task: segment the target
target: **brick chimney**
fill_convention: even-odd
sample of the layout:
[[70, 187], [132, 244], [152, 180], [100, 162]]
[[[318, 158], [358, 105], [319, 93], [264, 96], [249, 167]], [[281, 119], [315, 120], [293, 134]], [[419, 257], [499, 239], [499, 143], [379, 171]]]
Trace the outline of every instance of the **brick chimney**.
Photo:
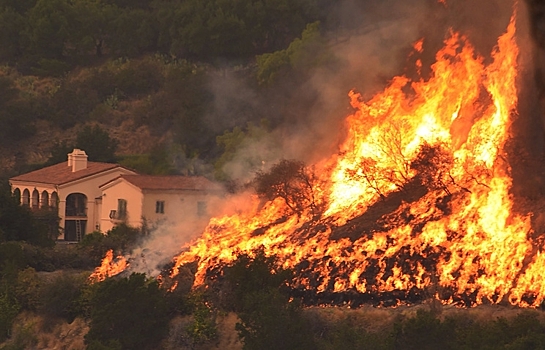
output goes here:
[[72, 172], [75, 172], [87, 168], [87, 160], [88, 156], [86, 155], [85, 151], [78, 149], [74, 149], [73, 152], [68, 154], [68, 166], [72, 168]]

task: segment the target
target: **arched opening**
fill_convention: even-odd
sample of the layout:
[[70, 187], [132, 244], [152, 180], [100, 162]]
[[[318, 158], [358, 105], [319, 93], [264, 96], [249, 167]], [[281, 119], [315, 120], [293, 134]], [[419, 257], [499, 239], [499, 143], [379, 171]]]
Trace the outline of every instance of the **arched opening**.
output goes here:
[[39, 205], [39, 191], [38, 193], [37, 189], [34, 189], [32, 193], [32, 209], [38, 209]]
[[44, 190], [41, 195], [40, 207], [45, 209], [49, 208], [49, 194], [48, 192]]
[[86, 231], [87, 217], [87, 197], [81, 193], [72, 193], [66, 198], [65, 221], [64, 233], [65, 233], [65, 241], [81, 241]]
[[21, 192], [19, 188], [15, 188], [13, 192], [13, 196], [18, 204], [21, 204]]
[[74, 216], [81, 217], [86, 217], [87, 205], [87, 198], [84, 194], [80, 193], [73, 193], [68, 195], [66, 199], [66, 205], [65, 216], [68, 217]]
[[59, 201], [57, 192], [53, 192], [51, 195], [50, 199], [50, 203], [49, 204], [50, 208], [58, 208], [58, 201]]
[[24, 189], [22, 197], [22, 205], [25, 206], [29, 207], [30, 205], [30, 191], [28, 189]]

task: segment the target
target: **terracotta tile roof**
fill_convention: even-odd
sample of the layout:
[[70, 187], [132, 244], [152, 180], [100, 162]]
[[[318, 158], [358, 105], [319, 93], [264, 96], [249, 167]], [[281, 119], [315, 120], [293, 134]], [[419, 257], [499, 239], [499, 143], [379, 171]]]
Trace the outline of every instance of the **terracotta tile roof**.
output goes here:
[[122, 175], [119, 177], [125, 180], [143, 190], [221, 190], [220, 186], [204, 177], [200, 176], [164, 176], [142, 175]]
[[72, 173], [72, 168], [68, 166], [68, 162], [64, 162], [13, 177], [9, 180], [18, 181], [24, 181], [59, 185], [67, 183], [115, 168], [121, 166], [117, 164], [96, 162], [87, 162], [87, 168]]

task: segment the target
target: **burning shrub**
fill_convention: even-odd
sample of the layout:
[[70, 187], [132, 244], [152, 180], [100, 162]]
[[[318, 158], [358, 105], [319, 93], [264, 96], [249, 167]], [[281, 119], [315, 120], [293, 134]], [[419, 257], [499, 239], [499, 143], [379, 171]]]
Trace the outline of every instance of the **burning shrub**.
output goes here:
[[451, 194], [449, 190], [449, 185], [453, 185], [454, 181], [449, 171], [452, 167], [453, 162], [452, 155], [444, 150], [444, 148], [440, 146], [431, 146], [428, 144], [423, 144], [415, 160], [412, 161], [410, 168], [416, 170], [417, 174], [416, 176], [421, 183], [429, 189], [440, 189], [446, 192], [446, 194]]
[[269, 200], [272, 200], [278, 197], [282, 198], [291, 211], [295, 214], [301, 215], [305, 210], [310, 209], [315, 215], [320, 210], [315, 200], [314, 191], [314, 187], [316, 180], [314, 173], [301, 162], [294, 160], [282, 160], [271, 168], [268, 173], [262, 172], [258, 172], [255, 179], [256, 189], [257, 194]]

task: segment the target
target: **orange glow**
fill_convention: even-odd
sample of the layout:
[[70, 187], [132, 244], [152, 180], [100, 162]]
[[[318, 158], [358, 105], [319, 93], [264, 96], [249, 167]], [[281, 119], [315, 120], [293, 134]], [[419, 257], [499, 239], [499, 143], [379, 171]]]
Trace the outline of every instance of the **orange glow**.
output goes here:
[[[472, 296], [464, 305], [507, 302], [522, 306], [538, 306], [545, 298], [544, 272], [545, 256], [529, 237], [531, 230], [529, 216], [513, 213], [510, 170], [503, 153], [513, 117], [517, 112], [517, 58], [519, 53], [515, 38], [516, 26], [513, 18], [491, 54], [490, 65], [477, 55], [466, 37], [453, 32], [438, 53], [429, 78], [414, 81], [404, 76], [394, 77], [385, 89], [366, 101], [355, 91], [349, 91], [350, 102], [355, 112], [346, 118], [347, 135], [337, 154], [315, 166], [317, 204], [324, 209], [318, 220], [309, 210], [298, 215], [290, 213], [283, 199], [277, 198], [262, 205], [258, 198], [252, 198], [253, 209], [236, 215], [213, 218], [201, 236], [185, 246], [175, 259], [171, 277], [175, 276], [184, 264], [198, 262], [195, 285], [203, 285], [208, 269], [231, 263], [241, 253], [251, 254], [257, 249], [263, 249], [266, 255], [276, 255], [283, 267], [292, 268], [298, 273], [293, 287], [320, 292], [356, 291], [362, 293], [383, 293], [418, 289], [446, 304], [458, 302]], [[390, 211], [375, 215], [381, 206], [391, 206]], [[414, 44], [415, 51], [422, 51], [423, 39]], [[394, 203], [394, 196], [402, 198]]]
[[109, 249], [106, 254], [102, 261], [101, 266], [97, 267], [93, 273], [89, 276], [89, 280], [93, 283], [97, 282], [101, 282], [107, 278], [114, 276], [124, 271], [129, 265], [126, 260], [123, 256], [117, 256], [114, 260], [113, 250]]

